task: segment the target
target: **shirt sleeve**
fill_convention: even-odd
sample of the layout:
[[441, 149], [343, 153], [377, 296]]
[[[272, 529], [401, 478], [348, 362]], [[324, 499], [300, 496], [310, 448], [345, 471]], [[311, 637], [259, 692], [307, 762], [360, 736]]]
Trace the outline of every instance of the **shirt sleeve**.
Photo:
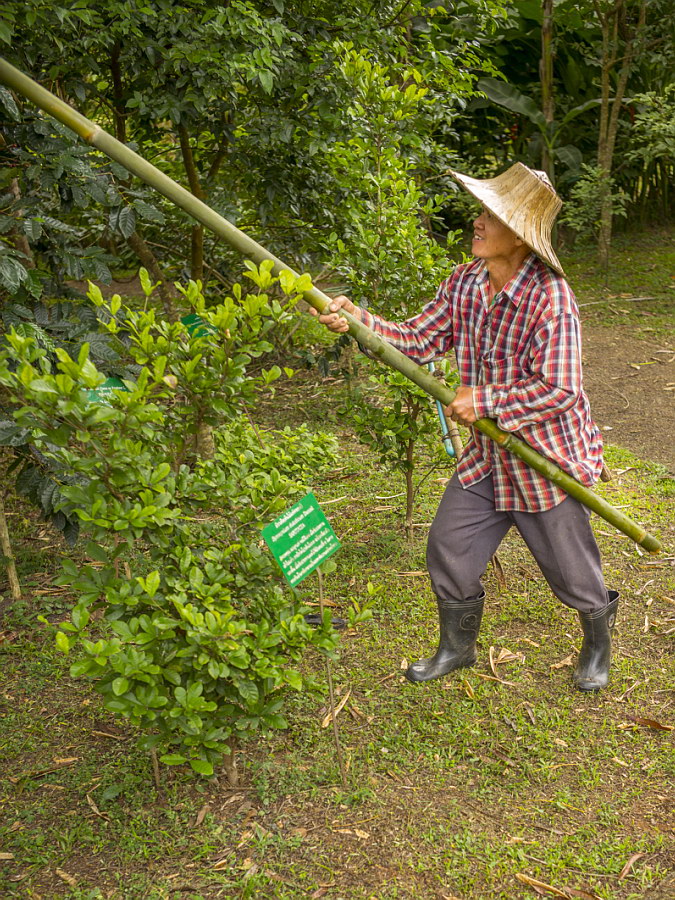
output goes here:
[[[561, 414], [574, 405], [580, 393], [582, 385], [581, 367], [580, 328], [578, 318], [569, 312], [548, 317], [537, 330], [533, 339], [530, 359], [527, 369], [532, 373], [529, 377], [519, 378], [517, 374], [511, 381], [506, 371], [501, 370], [502, 380], [474, 387], [474, 406], [477, 417], [493, 417], [504, 431], [516, 431], [524, 426], [534, 424]], [[497, 364], [496, 371], [501, 372]]]
[[453, 344], [452, 311], [452, 277], [442, 283], [434, 299], [424, 306], [421, 312], [401, 323], [389, 322], [363, 308], [361, 311], [362, 322], [404, 354], [419, 364], [424, 364], [446, 355], [452, 350]]

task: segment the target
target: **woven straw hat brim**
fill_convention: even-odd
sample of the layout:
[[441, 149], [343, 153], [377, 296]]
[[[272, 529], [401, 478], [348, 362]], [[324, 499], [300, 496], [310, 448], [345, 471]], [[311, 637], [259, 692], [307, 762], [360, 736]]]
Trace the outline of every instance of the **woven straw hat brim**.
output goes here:
[[556, 217], [562, 205], [560, 198], [529, 169], [521, 163], [517, 163], [494, 179], [475, 179], [450, 169], [450, 174], [470, 193], [477, 199], [503, 224], [511, 230], [532, 249], [534, 253], [561, 275], [565, 275], [563, 268], [551, 244], [550, 235]]

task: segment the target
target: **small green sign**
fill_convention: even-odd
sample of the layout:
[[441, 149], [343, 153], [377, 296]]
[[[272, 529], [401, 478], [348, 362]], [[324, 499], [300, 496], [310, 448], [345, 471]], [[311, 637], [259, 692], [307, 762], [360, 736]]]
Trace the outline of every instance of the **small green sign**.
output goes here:
[[291, 586], [296, 586], [341, 546], [330, 524], [320, 508], [314, 495], [310, 492], [296, 504], [287, 510], [274, 522], [262, 529], [262, 535], [280, 566], [284, 575]]
[[114, 391], [128, 391], [128, 389], [121, 379], [113, 376], [108, 378], [95, 389], [91, 389], [87, 391], [87, 396], [89, 401], [100, 404], [110, 406], [110, 398]]
[[181, 318], [181, 322], [186, 326], [190, 335], [194, 337], [202, 337], [211, 334], [217, 334], [217, 329], [196, 313], [192, 313]]

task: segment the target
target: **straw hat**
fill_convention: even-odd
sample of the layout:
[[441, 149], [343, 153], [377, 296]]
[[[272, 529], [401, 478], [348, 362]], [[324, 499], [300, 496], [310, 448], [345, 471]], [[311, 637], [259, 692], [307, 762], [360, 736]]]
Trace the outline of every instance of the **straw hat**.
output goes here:
[[475, 197], [500, 221], [510, 229], [533, 250], [535, 254], [561, 275], [565, 274], [551, 244], [551, 230], [562, 203], [545, 172], [531, 169], [521, 163], [516, 163], [497, 177], [489, 179], [475, 179], [450, 169], [450, 174], [468, 191]]

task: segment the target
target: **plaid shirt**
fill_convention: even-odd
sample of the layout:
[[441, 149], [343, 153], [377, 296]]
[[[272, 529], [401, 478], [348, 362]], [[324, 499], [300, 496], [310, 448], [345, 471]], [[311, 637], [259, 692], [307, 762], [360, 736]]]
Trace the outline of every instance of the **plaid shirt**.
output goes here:
[[[582, 388], [580, 326], [575, 298], [567, 282], [533, 254], [528, 255], [516, 276], [491, 301], [487, 268], [481, 259], [458, 266], [420, 313], [400, 324], [389, 323], [361, 309], [363, 322], [420, 365], [455, 352], [461, 385], [473, 386], [474, 404], [477, 417], [493, 417], [504, 431], [513, 432], [588, 488], [596, 482], [602, 467], [602, 439], [591, 417], [588, 399]], [[457, 474], [464, 488], [493, 474], [496, 509], [538, 512], [553, 508], [568, 494], [477, 430], [471, 427], [471, 437], [458, 463]]]

